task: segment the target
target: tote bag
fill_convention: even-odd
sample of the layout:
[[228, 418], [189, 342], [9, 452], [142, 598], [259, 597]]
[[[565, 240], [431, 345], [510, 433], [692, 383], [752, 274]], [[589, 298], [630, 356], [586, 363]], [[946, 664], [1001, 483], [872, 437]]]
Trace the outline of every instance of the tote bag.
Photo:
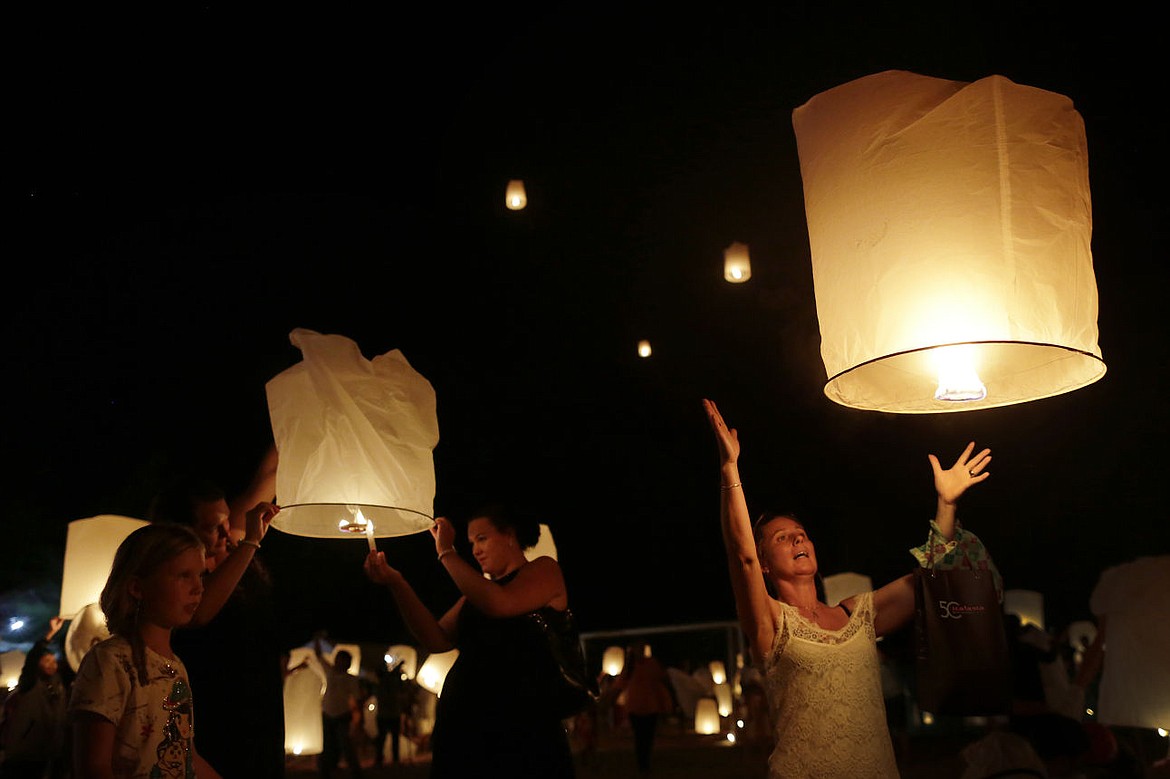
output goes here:
[[1006, 714], [1010, 711], [1012, 675], [1010, 659], [1002, 613], [990, 571], [979, 570], [918, 568], [916, 572], [916, 696], [919, 709], [938, 715], [983, 715]]

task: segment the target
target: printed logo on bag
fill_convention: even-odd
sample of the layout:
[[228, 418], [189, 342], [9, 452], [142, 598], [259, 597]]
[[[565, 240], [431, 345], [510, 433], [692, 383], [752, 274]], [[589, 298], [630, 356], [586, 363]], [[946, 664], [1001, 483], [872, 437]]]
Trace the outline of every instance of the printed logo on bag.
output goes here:
[[986, 611], [986, 606], [979, 604], [967, 604], [956, 601], [943, 601], [938, 601], [940, 619], [961, 619], [964, 614], [977, 613], [982, 613]]

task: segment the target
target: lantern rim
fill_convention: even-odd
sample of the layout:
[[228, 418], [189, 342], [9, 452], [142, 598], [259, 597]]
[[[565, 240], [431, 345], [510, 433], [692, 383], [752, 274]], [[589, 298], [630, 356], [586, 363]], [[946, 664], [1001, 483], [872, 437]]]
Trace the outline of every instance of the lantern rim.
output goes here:
[[[838, 404], [853, 408], [891, 413], [919, 414], [950, 413], [988, 409], [1038, 400], [1074, 391], [1100, 380], [1105, 374], [1107, 367], [1101, 354], [1057, 343], [1011, 339], [989, 339], [939, 343], [889, 353], [860, 362], [829, 377], [824, 384], [824, 394]], [[1086, 358], [1099, 364], [1094, 368], [1080, 371], [1079, 377], [1068, 383], [1044, 391], [994, 397], [989, 386], [987, 397], [978, 400], [962, 401], [938, 400], [930, 396], [930, 407], [909, 406], [905, 404], [848, 402], [839, 388], [840, 380], [866, 368], [902, 357], [929, 352], [947, 347], [964, 346], [992, 346], [1025, 347], [1060, 351]], [[1051, 360], [1033, 366], [1033, 370], [1049, 365]]]
[[[343, 502], [307, 502], [281, 505], [281, 510], [272, 521], [272, 527], [287, 533], [304, 537], [318, 538], [367, 540], [366, 532], [340, 532], [334, 520], [323, 521], [303, 520], [304, 511], [298, 517], [293, 516], [293, 509], [360, 509], [365, 517], [374, 524], [373, 538], [389, 538], [410, 535], [428, 530], [434, 525], [434, 516], [414, 508], [375, 504]], [[386, 521], [388, 511], [391, 517], [390, 524]]]

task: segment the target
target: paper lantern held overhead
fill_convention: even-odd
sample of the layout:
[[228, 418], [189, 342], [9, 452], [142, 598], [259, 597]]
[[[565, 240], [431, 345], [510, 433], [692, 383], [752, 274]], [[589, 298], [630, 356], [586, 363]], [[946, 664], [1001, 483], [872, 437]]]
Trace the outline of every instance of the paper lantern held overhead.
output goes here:
[[435, 485], [433, 451], [438, 439], [435, 393], [429, 382], [411, 367], [402, 353], [396, 349], [367, 361], [353, 341], [341, 335], [323, 335], [303, 328], [291, 332], [290, 341], [302, 351], [303, 360], [270, 380], [266, 387], [274, 438], [279, 455], [276, 482], [277, 499], [282, 508], [271, 525], [285, 532], [308, 537], [369, 539], [400, 536], [427, 530], [432, 526]]
[[803, 184], [828, 398], [850, 407], [898, 413], [952, 412], [1002, 406], [1069, 392], [1098, 380], [1106, 371], [1097, 342], [1097, 294], [1090, 247], [1091, 215], [1086, 142], [1082, 120], [1067, 97], [993, 76], [968, 84], [898, 71], [887, 71], [844, 84], [815, 96], [793, 113]]

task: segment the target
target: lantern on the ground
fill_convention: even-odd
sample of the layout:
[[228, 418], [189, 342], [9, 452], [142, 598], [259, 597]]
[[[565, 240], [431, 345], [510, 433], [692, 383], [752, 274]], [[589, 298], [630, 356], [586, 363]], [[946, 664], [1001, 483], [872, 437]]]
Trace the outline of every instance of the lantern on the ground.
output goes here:
[[521, 210], [525, 208], [527, 203], [527, 197], [523, 180], [510, 180], [507, 185], [505, 200], [506, 207], [510, 210]]
[[1044, 599], [1042, 594], [1036, 591], [1020, 589], [1010, 589], [1004, 591], [1003, 609], [1005, 614], [1013, 614], [1019, 617], [1022, 625], [1034, 625], [1041, 630], [1045, 630], [1044, 607]]
[[295, 535], [326, 538], [368, 538], [402, 536], [431, 528], [435, 482], [433, 450], [438, 441], [435, 393], [429, 382], [412, 368], [400, 351], [394, 350], [367, 361], [352, 340], [338, 335], [323, 335], [303, 328], [291, 332], [290, 341], [302, 351], [303, 360], [270, 380], [266, 388], [274, 438], [279, 455], [276, 482], [277, 499], [282, 508], [271, 526]]
[[704, 697], [698, 700], [695, 707], [694, 729], [696, 733], [707, 735], [720, 733], [720, 716], [717, 702], [715, 698]]
[[748, 246], [739, 242], [734, 242], [724, 250], [724, 279], [731, 283], [742, 283], [750, 279], [751, 273], [749, 250]]
[[1097, 294], [1090, 251], [1091, 209], [1084, 124], [1068, 97], [992, 76], [969, 84], [891, 70], [847, 83], [813, 97], [793, 113], [804, 191], [828, 398], [850, 407], [900, 413], [952, 412], [1002, 406], [1069, 392], [1098, 380], [1106, 371], [1097, 342]]
[[64, 640], [65, 658], [75, 673], [79, 669], [82, 659], [93, 646], [111, 637], [107, 624], [105, 615], [98, 603], [91, 603], [76, 613], [70, 621]]
[[97, 603], [110, 573], [116, 550], [130, 533], [148, 523], [144, 520], [114, 515], [101, 515], [72, 521], [68, 524], [65, 549], [59, 616], [66, 619], [72, 619], [88, 605]]
[[621, 646], [610, 646], [605, 650], [602, 660], [602, 666], [604, 673], [610, 676], [617, 676], [623, 672], [625, 661], [625, 652]]
[[714, 691], [719, 715], [722, 717], [730, 716], [732, 712], [732, 692], [730, 687], [726, 682], [714, 684]]
[[458, 648], [446, 652], [429, 655], [418, 672], [416, 680], [419, 685], [437, 696], [441, 696], [441, 692], [447, 675], [459, 654]]

